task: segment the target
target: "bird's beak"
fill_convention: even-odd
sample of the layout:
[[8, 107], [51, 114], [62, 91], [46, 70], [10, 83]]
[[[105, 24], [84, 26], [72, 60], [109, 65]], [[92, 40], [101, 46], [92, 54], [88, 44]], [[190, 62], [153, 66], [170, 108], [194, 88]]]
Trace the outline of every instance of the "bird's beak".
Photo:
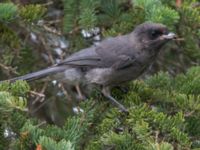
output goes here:
[[170, 40], [171, 39], [175, 39], [177, 37], [175, 33], [171, 32], [167, 33], [169, 34], [165, 34], [161, 36], [162, 39], [166, 39]]

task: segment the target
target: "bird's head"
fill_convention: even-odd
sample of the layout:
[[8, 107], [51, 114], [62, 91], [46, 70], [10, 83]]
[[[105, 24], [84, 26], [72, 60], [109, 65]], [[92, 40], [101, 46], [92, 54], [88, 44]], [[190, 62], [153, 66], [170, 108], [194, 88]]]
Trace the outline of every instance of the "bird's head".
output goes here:
[[160, 49], [164, 44], [173, 39], [177, 37], [176, 36], [174, 33], [170, 32], [169, 31], [165, 25], [156, 23], [151, 23], [147, 22], [149, 23], [144, 23], [137, 26], [133, 32], [134, 37], [135, 37], [137, 42], [142, 44], [141, 45], [141, 46], [147, 48]]

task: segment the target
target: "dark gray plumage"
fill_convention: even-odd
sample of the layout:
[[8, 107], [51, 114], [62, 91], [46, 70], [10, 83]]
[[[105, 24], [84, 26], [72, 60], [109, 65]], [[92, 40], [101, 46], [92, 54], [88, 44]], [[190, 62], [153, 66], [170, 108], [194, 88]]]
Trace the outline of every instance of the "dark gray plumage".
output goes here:
[[167, 27], [161, 24], [151, 23], [144, 23], [137, 26], [134, 31], [129, 34], [112, 38], [105, 39], [97, 46], [92, 46], [88, 48], [82, 50], [70, 56], [62, 62], [51, 67], [43, 70], [12, 79], [9, 80], [12, 82], [18, 80], [25, 80], [29, 81], [33, 80], [53, 74], [57, 80], [65, 81], [68, 84], [78, 84], [82, 83], [87, 84], [96, 84], [101, 85], [103, 94], [123, 111], [127, 110], [111, 96], [110, 92], [110, 88], [121, 83], [135, 79], [143, 73], [152, 63], [155, 59], [158, 53], [162, 46], [170, 40], [175, 38], [175, 34], [169, 33]]

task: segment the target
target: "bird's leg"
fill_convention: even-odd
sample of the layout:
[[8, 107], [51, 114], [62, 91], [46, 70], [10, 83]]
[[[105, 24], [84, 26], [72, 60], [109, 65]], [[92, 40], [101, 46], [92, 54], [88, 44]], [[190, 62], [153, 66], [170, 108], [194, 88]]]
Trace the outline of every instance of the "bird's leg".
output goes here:
[[103, 87], [102, 89], [102, 93], [107, 99], [108, 97], [108, 101], [109, 99], [111, 103], [118, 107], [121, 111], [126, 112], [128, 112], [128, 110], [114, 98], [111, 96], [110, 88], [108, 87]]
[[77, 84], [76, 83], [75, 88], [78, 94], [78, 98], [81, 100], [84, 100], [85, 98], [85, 97], [82, 93], [80, 87], [80, 86], [81, 85]]
[[66, 85], [67, 91], [65, 88], [64, 84], [61, 82], [59, 85], [59, 86], [64, 94], [67, 98], [68, 100], [72, 102], [73, 98], [73, 96], [69, 93], [72, 93], [70, 89], [69, 91], [70, 88], [67, 86]]

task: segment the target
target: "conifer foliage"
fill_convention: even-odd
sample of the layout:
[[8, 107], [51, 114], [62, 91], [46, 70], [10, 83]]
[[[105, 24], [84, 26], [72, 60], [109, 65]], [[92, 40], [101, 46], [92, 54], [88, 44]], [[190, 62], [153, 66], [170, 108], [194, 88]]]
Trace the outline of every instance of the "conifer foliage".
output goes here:
[[[132, 31], [135, 26], [146, 21], [156, 22], [165, 24], [174, 32], [178, 34], [178, 39], [165, 46], [159, 57], [159, 58], [145, 74], [140, 78], [125, 85], [125, 90], [121, 90], [117, 88], [113, 90], [113, 94], [129, 111], [128, 115], [121, 112], [118, 109], [111, 105], [95, 90], [91, 93], [87, 100], [79, 102], [71, 102], [64, 89], [56, 91], [56, 86], [52, 87], [51, 82], [47, 85], [45, 80], [30, 84], [24, 81], [18, 81], [14, 83], [4, 82], [0, 82], [0, 150], [7, 150], [127, 150], [196, 150], [200, 149], [200, 57], [200, 6], [198, 0], [180, 0], [178, 6], [176, 0], [167, 1], [162, 0], [53, 0], [47, 3], [45, 0], [37, 1], [17, 0], [4, 0], [0, 2], [0, 78], [1, 80], [24, 74], [52, 64], [63, 59], [63, 57], [88, 46], [104, 38], [128, 33]], [[69, 112], [74, 108], [74, 113]], [[36, 98], [31, 97], [35, 94]]]

